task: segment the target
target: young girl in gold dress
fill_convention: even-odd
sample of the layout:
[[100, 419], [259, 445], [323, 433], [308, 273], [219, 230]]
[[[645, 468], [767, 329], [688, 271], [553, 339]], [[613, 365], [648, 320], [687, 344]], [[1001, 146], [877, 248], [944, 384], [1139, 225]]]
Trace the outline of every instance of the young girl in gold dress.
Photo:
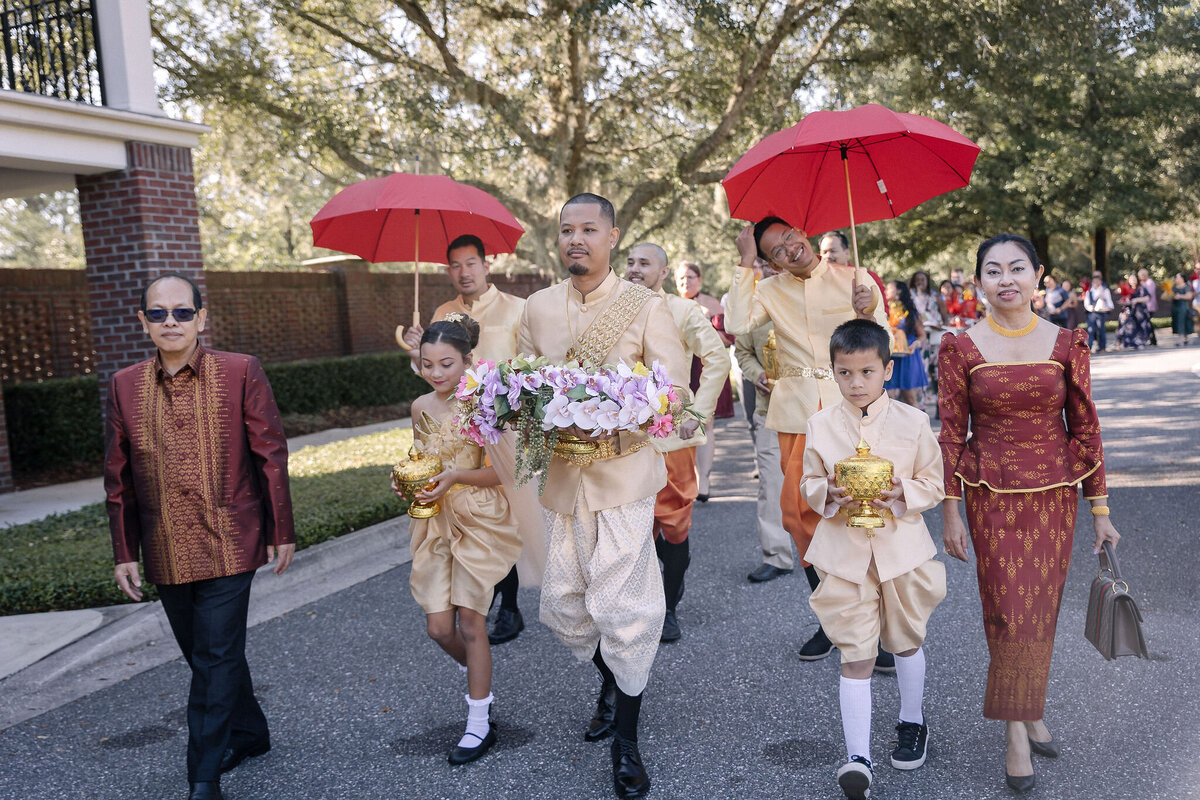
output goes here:
[[434, 390], [414, 400], [411, 409], [414, 435], [422, 452], [440, 458], [444, 468], [417, 497], [423, 502], [438, 501], [442, 511], [430, 519], [412, 519], [410, 525], [412, 560], [410, 584], [415, 599], [427, 615], [427, 634], [466, 670], [469, 692], [466, 732], [449, 754], [449, 763], [456, 765], [471, 762], [486, 753], [496, 742], [495, 724], [490, 721], [492, 662], [485, 621], [496, 583], [510, 571], [522, 550], [516, 521], [501, 490], [495, 469], [486, 463], [482, 449], [469, 442], [458, 430], [454, 393], [466, 369], [472, 365], [471, 353], [478, 340], [479, 324], [465, 315], [453, 315], [453, 319], [433, 323], [422, 335], [419, 362], [422, 375]]

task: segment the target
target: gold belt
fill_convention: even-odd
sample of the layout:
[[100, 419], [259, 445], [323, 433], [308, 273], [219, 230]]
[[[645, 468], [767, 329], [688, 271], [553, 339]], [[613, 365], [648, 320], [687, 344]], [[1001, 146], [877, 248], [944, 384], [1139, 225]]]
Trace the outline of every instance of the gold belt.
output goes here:
[[834, 377], [831, 369], [807, 367], [792, 367], [782, 367], [779, 371], [779, 378], [792, 377], [800, 377], [823, 380], [833, 380]]

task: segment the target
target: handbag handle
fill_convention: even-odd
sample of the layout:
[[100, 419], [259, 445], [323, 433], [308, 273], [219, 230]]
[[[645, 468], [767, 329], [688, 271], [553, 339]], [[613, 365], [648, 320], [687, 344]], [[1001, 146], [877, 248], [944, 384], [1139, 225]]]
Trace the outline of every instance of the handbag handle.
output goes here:
[[1124, 585], [1126, 593], [1128, 590], [1128, 584], [1124, 581], [1116, 555], [1111, 542], [1105, 541], [1102, 546], [1101, 552], [1099, 555], [1101, 577], [1105, 571], [1111, 574], [1111, 579], [1115, 585]]

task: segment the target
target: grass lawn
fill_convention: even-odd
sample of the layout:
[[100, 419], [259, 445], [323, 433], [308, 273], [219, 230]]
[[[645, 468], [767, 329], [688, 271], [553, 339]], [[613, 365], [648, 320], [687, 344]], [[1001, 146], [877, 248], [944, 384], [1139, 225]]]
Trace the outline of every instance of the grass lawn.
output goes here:
[[[102, 502], [71, 512], [0, 530], [4, 554], [0, 561], [0, 615], [97, 607], [127, 601], [112, 579], [113, 563], [107, 516]], [[405, 428], [298, 450], [290, 455], [289, 468], [299, 550], [404, 513], [407, 504], [392, 493], [389, 476], [390, 466], [407, 452], [412, 440], [411, 429]]]

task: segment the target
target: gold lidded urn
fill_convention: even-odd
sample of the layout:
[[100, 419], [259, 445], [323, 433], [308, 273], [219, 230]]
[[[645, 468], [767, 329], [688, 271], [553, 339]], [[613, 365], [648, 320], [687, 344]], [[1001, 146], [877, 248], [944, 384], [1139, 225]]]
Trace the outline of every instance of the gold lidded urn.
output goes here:
[[422, 454], [414, 442], [408, 453], [408, 458], [399, 462], [393, 467], [392, 476], [401, 493], [411, 504], [407, 512], [410, 517], [417, 519], [427, 519], [435, 516], [442, 510], [438, 501], [422, 502], [417, 500], [417, 495], [428, 486], [432, 479], [443, 471], [443, 465], [439, 457]]
[[767, 379], [768, 387], [773, 388], [774, 384], [778, 379], [779, 375], [779, 370], [777, 350], [776, 335], [773, 326], [772, 329], [768, 334], [767, 340], [763, 347], [762, 356], [764, 371]]
[[860, 502], [857, 507], [852, 506], [847, 508], [849, 527], [868, 529], [867, 537], [875, 536], [869, 529], [880, 527], [885, 523], [880, 513], [870, 505], [870, 501], [880, 498], [882, 494], [892, 488], [893, 462], [871, 454], [869, 445], [860, 436], [855, 455], [835, 463], [835, 483], [838, 487], [846, 489], [854, 500]]

